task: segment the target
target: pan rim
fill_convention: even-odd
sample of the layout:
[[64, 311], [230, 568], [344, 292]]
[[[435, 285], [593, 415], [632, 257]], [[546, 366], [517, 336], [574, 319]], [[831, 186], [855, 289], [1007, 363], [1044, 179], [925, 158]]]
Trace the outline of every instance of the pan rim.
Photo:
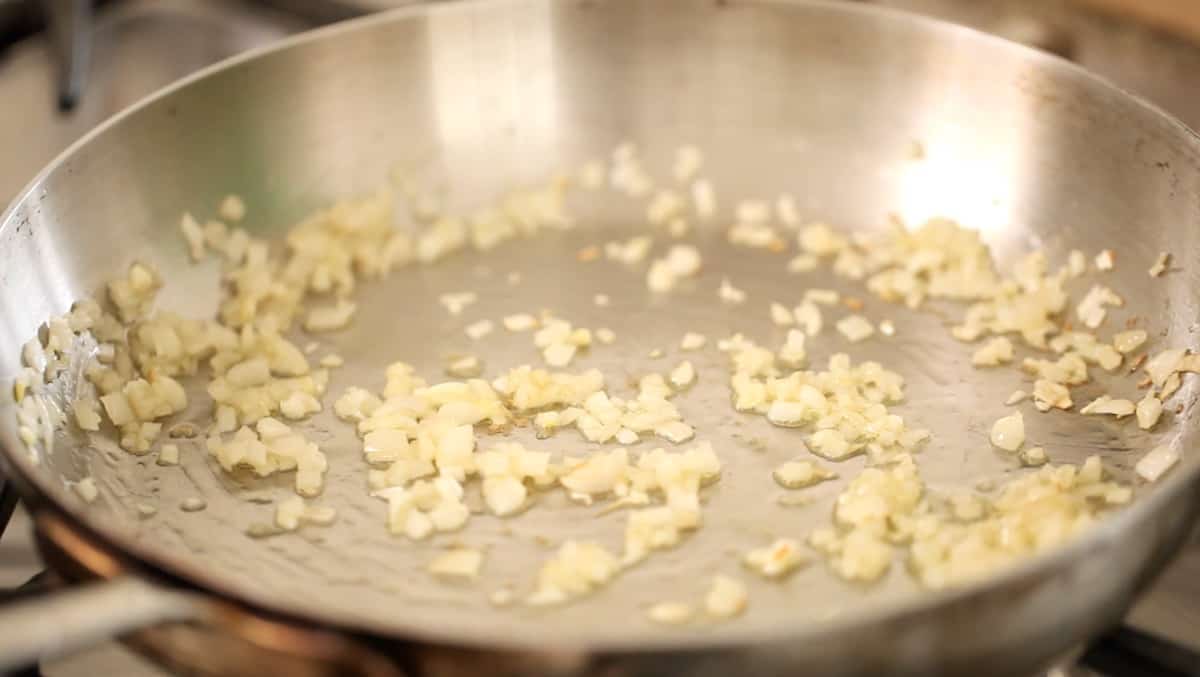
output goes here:
[[[343, 613], [329, 614], [307, 607], [303, 600], [289, 601], [240, 586], [235, 587], [194, 563], [174, 557], [88, 517], [75, 503], [63, 499], [63, 492], [21, 452], [0, 440], [0, 467], [32, 507], [66, 516], [74, 528], [154, 577], [168, 580], [281, 618], [377, 636], [464, 647], [514, 651], [577, 650], [592, 652], [639, 653], [658, 651], [720, 650], [801, 641], [815, 641], [870, 624], [895, 623], [917, 618], [951, 603], [963, 604], [1024, 582], [1066, 572], [1075, 561], [1120, 540], [1123, 534], [1151, 521], [1157, 512], [1200, 481], [1200, 462], [1186, 459], [1151, 492], [1120, 512], [1109, 516], [1070, 543], [1028, 559], [980, 581], [957, 588], [925, 592], [847, 611], [835, 619], [796, 628], [790, 626], [742, 628], [733, 623], [716, 634], [651, 635], [632, 642], [602, 639], [577, 646], [547, 645], [531, 635], [512, 635], [503, 628], [470, 628], [401, 620], [385, 625]], [[56, 156], [15, 197], [0, 216], [0, 233], [11, 227], [18, 211], [49, 176], [68, 163], [81, 149], [155, 103], [200, 81], [272, 54], [280, 53], [380, 24], [403, 21], [440, 12], [470, 12], [482, 5], [518, 5], [535, 3], [541, 0], [469, 0], [462, 2], [402, 7], [310, 30], [234, 56], [200, 70], [145, 97], [93, 129]], [[1183, 134], [1193, 152], [1200, 159], [1200, 134], [1154, 104], [1069, 61], [972, 28], [895, 9], [822, 0], [737, 0], [736, 6], [837, 13], [868, 17], [872, 20], [914, 25], [929, 33], [972, 40], [993, 50], [1010, 50], [1035, 65], [1052, 68], [1120, 97]]]

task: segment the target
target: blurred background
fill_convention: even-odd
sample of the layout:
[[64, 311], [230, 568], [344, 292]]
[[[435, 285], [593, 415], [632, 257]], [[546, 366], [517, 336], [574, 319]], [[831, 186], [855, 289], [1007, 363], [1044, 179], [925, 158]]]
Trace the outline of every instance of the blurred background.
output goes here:
[[[0, 167], [0, 198], [7, 204], [39, 169], [91, 128], [159, 88], [215, 62], [319, 25], [413, 3], [418, 0], [0, 0]], [[1153, 102], [1196, 129], [1200, 127], [1200, 0], [857, 0], [945, 19], [995, 34], [1065, 57]], [[1200, 545], [1190, 547], [1127, 619], [1131, 626], [1178, 645], [1200, 650]], [[112, 644], [40, 666], [40, 674], [58, 677], [105, 675], [162, 675], [161, 671], [120, 647]], [[27, 519], [19, 508], [0, 539], [0, 589], [15, 589], [40, 570]], [[1061, 672], [1072, 675], [1139, 674], [1132, 666], [1107, 666], [1093, 660], [1091, 665], [1071, 667]]]
[[[418, 0], [0, 0], [0, 115], [7, 124], [0, 125], [0, 146], [6, 151], [0, 161], [0, 196], [6, 204], [34, 173], [78, 137], [108, 117], [168, 83], [225, 58], [322, 24], [413, 3]], [[1150, 99], [1195, 128], [1200, 128], [1200, 96], [1194, 83], [1200, 70], [1200, 3], [1196, 0], [857, 0], [954, 21], [1056, 53]]]

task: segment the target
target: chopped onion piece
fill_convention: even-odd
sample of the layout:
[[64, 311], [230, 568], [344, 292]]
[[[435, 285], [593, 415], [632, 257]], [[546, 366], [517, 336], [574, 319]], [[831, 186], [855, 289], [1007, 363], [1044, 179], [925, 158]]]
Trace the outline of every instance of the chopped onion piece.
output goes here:
[[446, 293], [439, 296], [438, 300], [446, 309], [450, 314], [455, 316], [460, 315], [465, 308], [473, 304], [477, 301], [477, 294], [473, 292], [464, 292]]
[[790, 326], [796, 323], [793, 313], [784, 306], [776, 302], [772, 302], [769, 307], [770, 315], [773, 323], [778, 326]]
[[810, 289], [805, 292], [803, 299], [805, 301], [829, 306], [838, 304], [840, 298], [840, 294], [834, 290], [824, 289]]
[[1007, 451], [1015, 451], [1021, 447], [1025, 440], [1025, 433], [1022, 413], [1018, 411], [1008, 416], [1000, 418], [993, 424], [990, 435], [990, 441], [994, 446]]
[[494, 322], [485, 319], [473, 323], [467, 326], [464, 331], [468, 337], [474, 340], [478, 340], [483, 338], [490, 334], [494, 331]]
[[[76, 400], [72, 403], [72, 409], [76, 423], [81, 430], [90, 431], [99, 431], [101, 419], [99, 412], [99, 403], [95, 398], [89, 397]], [[19, 404], [21, 398], [17, 396], [16, 400]]]
[[478, 577], [483, 561], [483, 555], [481, 551], [469, 548], [456, 548], [444, 552], [435, 557], [428, 565], [429, 572], [437, 576], [441, 577], [465, 580], [474, 580]]
[[640, 197], [646, 195], [653, 187], [653, 182], [642, 166], [636, 150], [632, 144], [626, 143], [619, 146], [615, 152], [609, 178], [611, 186], [631, 197]]
[[446, 370], [447, 374], [460, 378], [473, 378], [479, 376], [483, 370], [483, 365], [481, 360], [472, 354], [455, 359], [447, 365]]
[[284, 530], [291, 531], [298, 528], [304, 512], [304, 505], [303, 500], [298, 496], [293, 496], [283, 500], [276, 506], [275, 519], [276, 526]]
[[798, 367], [803, 365], [807, 359], [806, 342], [806, 334], [798, 329], [788, 330], [785, 342], [779, 352], [778, 358], [781, 363], [793, 367]]
[[1172, 397], [1172, 395], [1182, 386], [1182, 380], [1179, 372], [1174, 372], [1169, 375], [1157, 394], [1157, 398], [1164, 402]]
[[282, 501], [276, 506], [275, 523], [278, 528], [287, 531], [293, 531], [299, 528], [302, 523], [306, 523], [325, 526], [332, 524], [336, 519], [337, 513], [335, 508], [306, 505], [302, 498], [298, 496], [293, 496]]
[[737, 220], [746, 223], [762, 223], [768, 221], [771, 215], [771, 207], [768, 202], [760, 200], [742, 200], [736, 205], [735, 214]]
[[311, 414], [321, 411], [321, 404], [313, 395], [303, 392], [297, 391], [292, 393], [280, 403], [280, 413], [285, 417], [292, 420], [299, 420], [304, 418]]
[[799, 543], [791, 539], [778, 539], [768, 546], [752, 550], [745, 555], [743, 562], [746, 566], [766, 578], [775, 579], [785, 576], [806, 563], [807, 559], [801, 551]]
[[646, 217], [650, 224], [657, 226], [665, 225], [672, 220], [678, 217], [684, 210], [686, 205], [683, 198], [675, 191], [668, 189], [662, 189], [655, 194], [647, 207]]
[[1068, 410], [1074, 405], [1067, 386], [1045, 379], [1036, 379], [1033, 394], [1035, 407], [1040, 411], [1045, 412], [1053, 408]]
[[1039, 446], [1021, 450], [1018, 455], [1021, 464], [1027, 467], [1035, 467], [1043, 465], [1048, 462], [1048, 458], [1044, 448]]
[[237, 223], [244, 219], [246, 212], [246, 207], [244, 202], [240, 196], [232, 194], [226, 196], [221, 202], [218, 209], [218, 215], [223, 219], [229, 222]]
[[350, 322], [357, 309], [357, 304], [341, 299], [335, 305], [315, 308], [308, 311], [304, 321], [304, 328], [311, 332], [321, 332], [334, 331], [345, 328]]
[[831, 460], [841, 460], [855, 453], [855, 449], [838, 430], [824, 429], [813, 433], [809, 438], [807, 443], [811, 451], [818, 455]]
[[1102, 285], [1094, 285], [1079, 304], [1076, 309], [1077, 316], [1088, 328], [1095, 329], [1102, 324], [1107, 314], [1106, 306], [1124, 306], [1124, 300], [1112, 290]]
[[705, 598], [705, 611], [714, 618], [723, 619], [731, 618], [740, 615], [745, 610], [748, 600], [748, 595], [744, 584], [730, 577], [722, 575], [717, 575], [713, 579]]
[[528, 331], [537, 327], [539, 323], [534, 316], [524, 313], [505, 316], [502, 321], [504, 326], [508, 331], [517, 332]]
[[794, 196], [787, 194], [781, 194], [777, 199], [775, 205], [776, 216], [783, 225], [789, 228], [797, 228], [801, 222]]
[[626, 241], [612, 241], [605, 244], [604, 249], [606, 258], [628, 265], [633, 265], [641, 262], [648, 254], [653, 244], [653, 239], [648, 236], [636, 236]]
[[1113, 338], [1113, 346], [1119, 353], [1126, 354], [1130, 353], [1137, 349], [1145, 343], [1147, 339], [1147, 332], [1143, 330], [1138, 329], [1116, 333]]
[[814, 223], [801, 228], [798, 237], [798, 242], [801, 249], [814, 255], [821, 257], [832, 256], [844, 250], [849, 244], [845, 238], [837, 233], [828, 225], [821, 223]]
[[569, 365], [573, 359], [577, 351], [577, 346], [564, 343], [557, 343], [543, 348], [543, 357], [545, 361], [549, 366], [559, 368]]
[[[1144, 369], [1154, 386], [1161, 388], [1170, 376], [1178, 371], [1181, 363], [1187, 353], [1187, 349], [1169, 349], [1161, 352], [1148, 360], [1145, 365]], [[1159, 399], [1166, 399], [1164, 396]]]
[[1139, 427], [1145, 430], [1149, 430], [1157, 423], [1161, 416], [1163, 411], [1163, 403], [1155, 397], [1153, 393], [1148, 393], [1136, 404], [1136, 415]]
[[689, 425], [681, 421], [674, 421], [654, 427], [655, 434], [673, 443], [678, 444], [686, 441], [690, 439], [694, 436], [694, 429]]
[[718, 290], [718, 296], [722, 302], [733, 304], [740, 304], [746, 301], [747, 295], [744, 290], [734, 287], [728, 278], [723, 278]]
[[76, 482], [71, 484], [71, 487], [80, 498], [86, 503], [93, 503], [99, 495], [99, 490], [93, 477], [87, 476]]
[[996, 366], [1009, 362], [1013, 359], [1013, 345], [1007, 337], [997, 337], [992, 339], [975, 351], [972, 357], [972, 364], [976, 366]]
[[1119, 419], [1134, 413], [1136, 408], [1134, 403], [1129, 400], [1123, 399], [1115, 399], [1107, 395], [1101, 395], [1081, 409], [1080, 413], [1086, 415], [1112, 415]]
[[601, 545], [594, 542], [568, 540], [560, 548], [554, 557], [544, 563], [538, 575], [537, 587], [527, 600], [528, 604], [536, 606], [559, 604], [590, 593], [612, 580], [620, 570], [620, 561]]
[[695, 383], [697, 377], [695, 368], [690, 361], [685, 360], [679, 364], [676, 368], [671, 371], [668, 378], [672, 385], [678, 389], [683, 389], [689, 387]]
[[796, 322], [805, 332], [810, 337], [815, 336], [820, 333], [823, 326], [823, 319], [821, 311], [815, 303], [810, 300], [806, 300], [794, 308], [793, 312]]
[[744, 222], [738, 221], [728, 232], [728, 240], [732, 244], [755, 248], [778, 249], [784, 246], [784, 242], [778, 235], [774, 228], [764, 223], [758, 222]]
[[207, 252], [203, 228], [198, 223], [190, 213], [184, 213], [181, 219], [180, 225], [180, 229], [188, 246], [190, 256], [192, 260], [197, 262], [202, 260], [207, 256]]
[[716, 201], [715, 192], [711, 182], [706, 179], [697, 179], [691, 185], [691, 191], [693, 206], [697, 215], [704, 220], [709, 220], [716, 214]]
[[661, 602], [655, 604], [647, 609], [646, 614], [647, 618], [656, 624], [671, 625], [680, 625], [688, 623], [695, 616], [695, 611], [690, 604], [679, 602]]
[[169, 466], [178, 465], [180, 461], [180, 452], [178, 446], [174, 444], [163, 444], [160, 450], [156, 462], [159, 465]]
[[676, 181], [685, 183], [693, 179], [703, 165], [703, 156], [700, 150], [692, 145], [685, 145], [677, 148], [672, 168], [672, 173]]
[[1177, 448], [1166, 445], [1161, 445], [1154, 448], [1136, 462], [1135, 467], [1136, 474], [1148, 482], [1155, 482], [1180, 461], [1181, 454]]
[[814, 255], [806, 253], [801, 253], [790, 259], [787, 265], [787, 271], [791, 273], [803, 273], [812, 271], [816, 269], [820, 262], [819, 258]]
[[772, 476], [779, 485], [787, 489], [797, 489], [809, 487], [826, 480], [835, 478], [836, 474], [808, 460], [793, 460], [780, 465], [773, 471]]
[[681, 349], [687, 351], [699, 350], [706, 345], [707, 339], [704, 335], [692, 332], [686, 332], [682, 338], [680, 344]]
[[1160, 252], [1157, 257], [1153, 265], [1149, 268], [1148, 273], [1151, 277], [1159, 277], [1168, 271], [1171, 258], [1171, 254], [1167, 252]]
[[1075, 278], [1079, 277], [1085, 273], [1087, 265], [1086, 258], [1083, 252], [1077, 249], [1069, 251], [1067, 267], [1070, 277]]
[[840, 333], [851, 342], [858, 342], [866, 339], [873, 335], [876, 329], [873, 326], [867, 319], [860, 315], [855, 314], [847, 316], [838, 321], [836, 325], [838, 332]]
[[695, 276], [699, 272], [701, 265], [701, 257], [699, 252], [695, 247], [688, 245], [673, 245], [665, 257], [654, 260], [647, 273], [646, 282], [649, 289], [655, 293], [670, 292], [682, 278]]

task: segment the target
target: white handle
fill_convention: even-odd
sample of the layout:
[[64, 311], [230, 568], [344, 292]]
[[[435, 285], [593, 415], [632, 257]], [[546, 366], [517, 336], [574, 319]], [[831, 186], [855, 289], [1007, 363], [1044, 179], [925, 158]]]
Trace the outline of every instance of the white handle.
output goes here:
[[199, 607], [192, 596], [166, 589], [134, 577], [123, 577], [108, 581], [89, 583], [34, 599], [17, 601], [0, 608], [0, 674], [34, 663], [41, 659], [88, 647], [105, 640], [159, 623], [192, 619], [199, 615]]

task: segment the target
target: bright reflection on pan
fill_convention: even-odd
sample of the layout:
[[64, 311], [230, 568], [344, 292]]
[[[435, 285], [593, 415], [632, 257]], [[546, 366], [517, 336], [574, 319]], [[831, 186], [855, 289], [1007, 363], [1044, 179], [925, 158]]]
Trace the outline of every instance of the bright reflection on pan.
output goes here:
[[517, 156], [536, 157], [547, 148], [553, 148], [559, 138], [559, 109], [550, 5], [530, 4], [495, 21], [483, 20], [468, 13], [444, 12], [431, 15], [428, 20], [431, 78], [433, 90], [434, 120], [441, 147], [451, 153], [468, 149], [495, 157], [488, 149], [499, 151], [501, 146], [516, 143], [519, 149], [530, 151]]
[[[64, 312], [79, 295], [78, 285], [71, 278], [70, 243], [61, 241], [61, 234], [46, 222], [53, 217], [37, 209], [27, 209], [28, 223], [23, 226], [24, 233], [18, 227], [19, 221], [11, 221], [0, 234], [0, 246], [17, 248], [19, 239], [33, 239], [33, 265], [23, 270], [13, 271], [4, 279], [5, 286], [22, 291], [20, 304], [0, 303], [0, 312], [7, 320], [0, 328], [0, 340], [5, 345], [21, 345], [33, 335], [49, 315]], [[0, 375], [10, 379], [18, 364], [0, 364]]]
[[997, 88], [982, 100], [970, 99], [960, 89], [940, 87], [926, 90], [918, 95], [925, 99], [908, 160], [901, 166], [897, 180], [896, 209], [906, 224], [917, 225], [933, 217], [946, 217], [982, 231], [991, 245], [1003, 248], [1015, 244], [1014, 206], [1020, 204], [1022, 185], [1018, 179], [1028, 170], [1031, 132], [1025, 125], [1029, 118], [1028, 97], [1008, 88]]

